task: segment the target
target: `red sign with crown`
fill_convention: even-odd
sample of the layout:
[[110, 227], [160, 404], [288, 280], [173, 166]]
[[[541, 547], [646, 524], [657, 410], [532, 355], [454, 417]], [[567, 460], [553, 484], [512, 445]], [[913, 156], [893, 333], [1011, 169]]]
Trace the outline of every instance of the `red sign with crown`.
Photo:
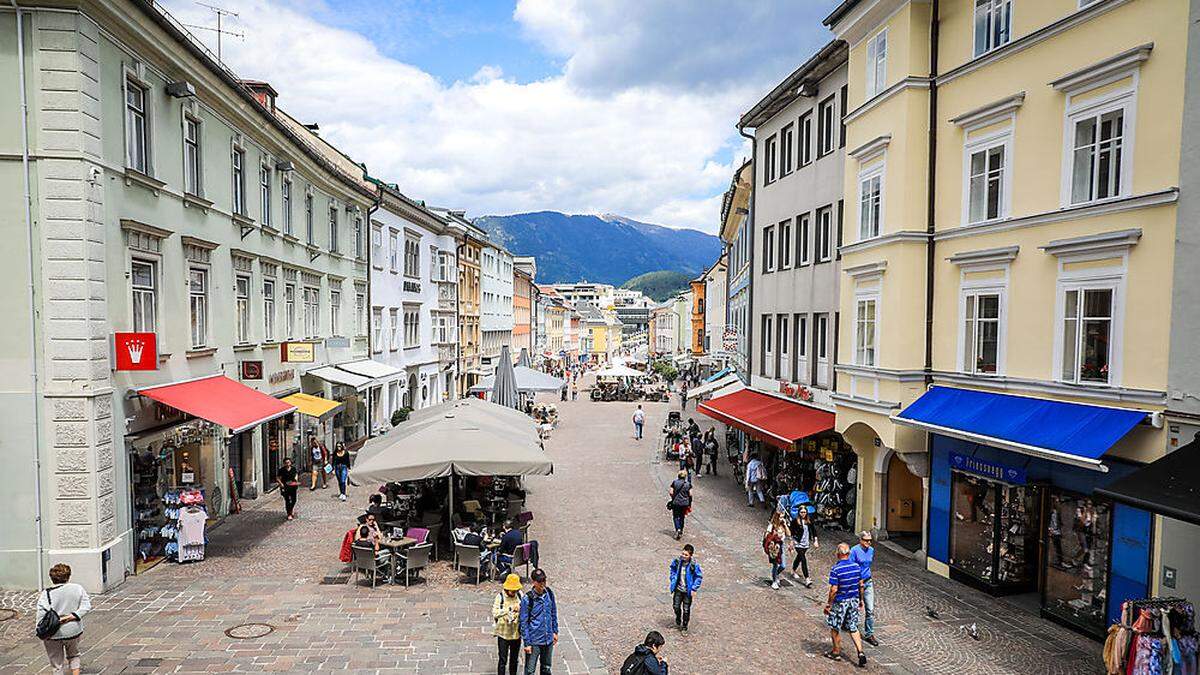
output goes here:
[[119, 332], [114, 334], [115, 359], [117, 371], [152, 371], [158, 369], [158, 358], [156, 346], [156, 334], [152, 332]]

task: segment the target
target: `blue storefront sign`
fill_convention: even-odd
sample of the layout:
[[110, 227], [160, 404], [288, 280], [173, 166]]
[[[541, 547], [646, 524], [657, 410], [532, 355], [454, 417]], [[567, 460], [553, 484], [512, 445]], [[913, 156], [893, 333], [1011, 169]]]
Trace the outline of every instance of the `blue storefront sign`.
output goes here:
[[950, 468], [977, 475], [994, 480], [1003, 481], [1011, 484], [1022, 485], [1027, 483], [1026, 469], [1008, 466], [953, 452], [949, 452]]

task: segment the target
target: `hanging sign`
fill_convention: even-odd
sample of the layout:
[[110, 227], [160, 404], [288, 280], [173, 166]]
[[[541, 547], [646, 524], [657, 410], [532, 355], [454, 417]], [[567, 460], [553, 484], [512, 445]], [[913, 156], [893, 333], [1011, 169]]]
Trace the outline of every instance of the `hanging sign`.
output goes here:
[[240, 375], [242, 380], [263, 380], [263, 361], [259, 360], [240, 361]]
[[158, 358], [156, 346], [156, 334], [152, 332], [119, 332], [114, 334], [115, 370], [120, 371], [150, 371], [157, 370], [158, 364]]
[[951, 468], [957, 470], [991, 479], [1024, 486], [1027, 480], [1026, 469], [1007, 466], [973, 457], [951, 452], [949, 456]]
[[281, 361], [286, 362], [307, 363], [311, 363], [315, 361], [315, 344], [308, 342], [284, 342], [280, 344], [281, 352]]

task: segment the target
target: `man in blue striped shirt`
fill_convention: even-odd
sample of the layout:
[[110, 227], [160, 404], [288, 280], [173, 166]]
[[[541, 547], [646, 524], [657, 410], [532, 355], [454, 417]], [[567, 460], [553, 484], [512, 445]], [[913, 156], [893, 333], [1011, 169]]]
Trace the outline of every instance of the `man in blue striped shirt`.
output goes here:
[[859, 611], [862, 600], [862, 570], [859, 564], [850, 560], [850, 547], [842, 542], [837, 548], [838, 562], [831, 567], [829, 578], [830, 589], [827, 603], [824, 609], [827, 624], [831, 631], [832, 650], [824, 654], [825, 657], [836, 661], [842, 659], [840, 630], [848, 631], [856, 648], [858, 659], [856, 664], [860, 667], [865, 667], [867, 660], [862, 648], [862, 642], [858, 631]]

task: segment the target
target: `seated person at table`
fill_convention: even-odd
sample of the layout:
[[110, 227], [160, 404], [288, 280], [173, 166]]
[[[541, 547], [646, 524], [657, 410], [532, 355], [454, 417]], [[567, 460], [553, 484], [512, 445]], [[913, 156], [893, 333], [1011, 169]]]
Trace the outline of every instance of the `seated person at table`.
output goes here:
[[373, 549], [378, 553], [380, 550], [380, 541], [373, 533], [370, 527], [366, 525], [362, 525], [357, 530], [354, 542], [355, 546], [368, 547]]
[[377, 522], [376, 516], [371, 514], [367, 514], [364, 526], [368, 527], [374, 539], [378, 541], [383, 541], [384, 535]]
[[375, 515], [379, 515], [383, 510], [383, 497], [379, 492], [372, 494], [369, 498], [369, 503], [367, 509], [367, 513]]
[[472, 546], [477, 547], [480, 551], [480, 558], [481, 566], [486, 571], [487, 565], [490, 561], [491, 555], [491, 551], [487, 549], [488, 540], [486, 530], [481, 526], [477, 526], [468, 530], [460, 543], [465, 546]]
[[500, 539], [500, 544], [496, 552], [496, 559], [498, 567], [502, 573], [507, 573], [511, 568], [511, 564], [513, 556], [517, 547], [524, 543], [522, 533], [510, 519], [504, 522], [504, 529]]

